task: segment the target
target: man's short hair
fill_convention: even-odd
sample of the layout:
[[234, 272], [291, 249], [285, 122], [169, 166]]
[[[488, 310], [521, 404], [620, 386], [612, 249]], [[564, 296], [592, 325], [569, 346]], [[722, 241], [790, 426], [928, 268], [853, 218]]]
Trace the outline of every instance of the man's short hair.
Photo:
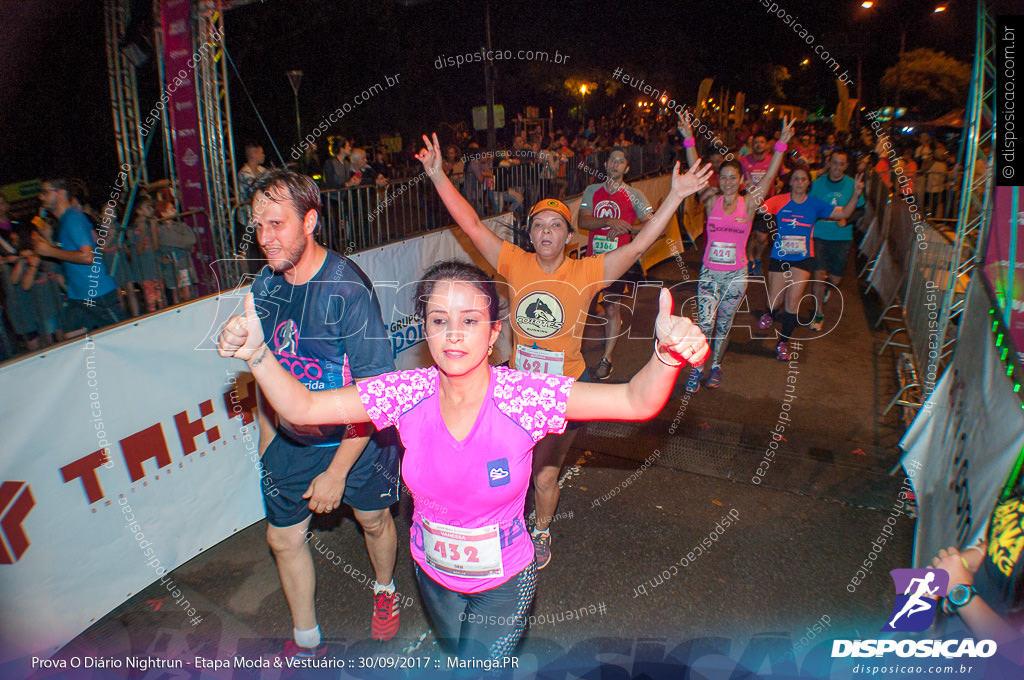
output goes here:
[[44, 179], [44, 182], [50, 184], [54, 190], [61, 191], [59, 190], [69, 191], [69, 195], [70, 197], [69, 184], [69, 180], [65, 177], [59, 177], [57, 178]]
[[849, 155], [847, 150], [842, 148], [836, 148], [831, 151], [828, 156], [828, 160], [831, 161], [832, 157], [836, 155], [842, 155], [847, 157], [847, 160], [849, 160]]
[[317, 214], [317, 225], [321, 224], [322, 206], [319, 189], [313, 179], [305, 175], [291, 171], [279, 169], [273, 169], [262, 175], [252, 185], [252, 203], [262, 197], [272, 201], [277, 202], [271, 192], [272, 188], [284, 193], [291, 202], [302, 218], [311, 210], [315, 210]]
[[89, 193], [84, 181], [79, 178], [73, 177], [60, 177], [43, 180], [51, 185], [57, 191], [66, 191], [69, 201], [77, 200], [83, 207], [88, 201], [89, 197]]
[[333, 144], [331, 150], [331, 155], [334, 156], [338, 154], [344, 147], [348, 145], [349, 141], [346, 137], [342, 136], [337, 136], [333, 138]]

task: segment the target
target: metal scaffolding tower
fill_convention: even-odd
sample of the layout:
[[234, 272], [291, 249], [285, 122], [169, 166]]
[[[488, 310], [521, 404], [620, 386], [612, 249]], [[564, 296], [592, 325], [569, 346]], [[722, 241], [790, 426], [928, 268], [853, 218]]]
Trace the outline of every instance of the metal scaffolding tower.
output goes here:
[[[195, 86], [200, 139], [205, 171], [206, 210], [216, 252], [217, 270], [221, 286], [233, 285], [238, 281], [239, 265], [235, 259], [237, 249], [232, 211], [233, 197], [237, 195], [237, 175], [235, 146], [232, 130], [227, 64], [223, 50], [224, 32], [224, 11], [249, 4], [256, 0], [196, 0], [192, 5], [193, 49], [197, 50], [204, 45], [214, 46], [212, 58], [197, 59], [193, 78]], [[154, 37], [161, 91], [166, 91], [167, 83], [164, 60], [164, 46], [161, 7], [164, 0], [153, 0]], [[162, 111], [163, 144], [166, 176], [176, 187], [178, 179], [175, 173], [173, 137], [166, 111]], [[129, 2], [127, 0], [106, 0], [108, 4]], [[131, 80], [134, 94], [134, 69]]]
[[962, 172], [961, 194], [954, 245], [949, 271], [949, 280], [939, 320], [939, 337], [944, 338], [949, 325], [961, 315], [966, 303], [966, 296], [956, 293], [958, 283], [967, 280], [983, 256], [984, 244], [992, 214], [994, 185], [995, 140], [994, 113], [996, 101], [996, 67], [995, 63], [996, 31], [994, 17], [989, 13], [986, 3], [982, 0], [977, 4], [976, 35], [976, 48], [959, 161]]
[[195, 76], [198, 97], [197, 101], [206, 177], [206, 189], [209, 205], [208, 213], [218, 257], [222, 270], [226, 267], [230, 271], [221, 271], [222, 281], [227, 277], [238, 279], [234, 260], [236, 249], [232, 219], [232, 197], [238, 195], [236, 157], [231, 122], [231, 110], [229, 97], [227, 63], [223, 50], [224, 30], [223, 13], [216, 8], [224, 4], [213, 0], [200, 0], [198, 4], [198, 29], [194, 35], [197, 44], [212, 44], [217, 45], [214, 58], [201, 60], [197, 65]]
[[104, 0], [104, 19], [108, 73], [115, 138], [120, 163], [129, 165], [143, 183], [149, 181], [144, 161], [143, 136], [141, 131], [135, 66], [121, 50], [119, 44], [131, 20], [129, 0]]

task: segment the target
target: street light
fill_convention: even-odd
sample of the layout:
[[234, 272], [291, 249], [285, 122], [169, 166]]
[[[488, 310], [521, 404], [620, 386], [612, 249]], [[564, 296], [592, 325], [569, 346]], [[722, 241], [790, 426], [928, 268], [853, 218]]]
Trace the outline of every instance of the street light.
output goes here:
[[300, 112], [298, 96], [299, 85], [303, 74], [302, 70], [293, 70], [286, 73], [294, 93], [296, 112], [296, 120], [298, 141], [301, 145], [302, 136], [301, 131]]
[[[896, 111], [900, 109], [902, 84], [902, 59], [905, 51], [906, 33], [906, 24], [900, 19], [901, 34], [900, 37], [900, 46], [896, 68], [896, 88], [894, 106], [894, 115], [893, 122], [895, 122]], [[933, 13], [941, 13], [947, 10], [947, 5], [940, 3], [933, 8]], [[860, 7], [864, 9], [872, 9], [874, 6], [874, 2], [867, 0], [861, 3]]]

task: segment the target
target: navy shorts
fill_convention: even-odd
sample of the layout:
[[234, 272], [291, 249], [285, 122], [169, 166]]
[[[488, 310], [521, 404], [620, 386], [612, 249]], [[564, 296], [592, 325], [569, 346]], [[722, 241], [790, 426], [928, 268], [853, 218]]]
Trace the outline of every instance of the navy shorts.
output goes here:
[[769, 272], [785, 272], [792, 268], [800, 269], [813, 274], [815, 262], [815, 257], [794, 261], [784, 261], [773, 258], [769, 258]]
[[[277, 527], [287, 527], [300, 523], [313, 513], [309, 508], [309, 500], [302, 497], [314, 478], [328, 468], [337, 450], [337, 446], [310, 446], [295, 442], [279, 431], [268, 447], [261, 460], [265, 477], [261, 484], [267, 518], [270, 524]], [[354, 510], [371, 511], [386, 508], [398, 501], [400, 474], [400, 447], [396, 430], [389, 428], [372, 435], [365, 449], [349, 471], [342, 500]]]
[[826, 271], [830, 276], [840, 277], [844, 275], [849, 254], [853, 241], [845, 240], [833, 240], [814, 238], [815, 266], [815, 271]]

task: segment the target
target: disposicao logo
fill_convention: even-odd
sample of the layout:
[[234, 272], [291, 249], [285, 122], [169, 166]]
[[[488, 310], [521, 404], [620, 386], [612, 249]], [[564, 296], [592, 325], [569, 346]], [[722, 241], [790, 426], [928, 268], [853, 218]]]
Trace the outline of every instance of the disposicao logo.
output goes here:
[[[889, 619], [881, 632], [920, 632], [930, 627], [934, 621], [935, 611], [940, 600], [948, 594], [948, 573], [940, 569], [896, 569], [889, 571], [895, 586], [895, 602]], [[831, 657], [880, 657], [893, 652], [900, 657], [934, 658], [989, 657], [997, 652], [997, 644], [991, 640], [975, 640], [968, 638], [963, 640], [953, 639], [909, 639], [833, 640]]]
[[947, 595], [948, 585], [948, 573], [940, 569], [896, 569], [890, 571], [896, 590], [895, 602], [890, 619], [881, 630], [885, 632], [897, 631], [910, 632], [924, 631], [932, 625], [939, 600]]

